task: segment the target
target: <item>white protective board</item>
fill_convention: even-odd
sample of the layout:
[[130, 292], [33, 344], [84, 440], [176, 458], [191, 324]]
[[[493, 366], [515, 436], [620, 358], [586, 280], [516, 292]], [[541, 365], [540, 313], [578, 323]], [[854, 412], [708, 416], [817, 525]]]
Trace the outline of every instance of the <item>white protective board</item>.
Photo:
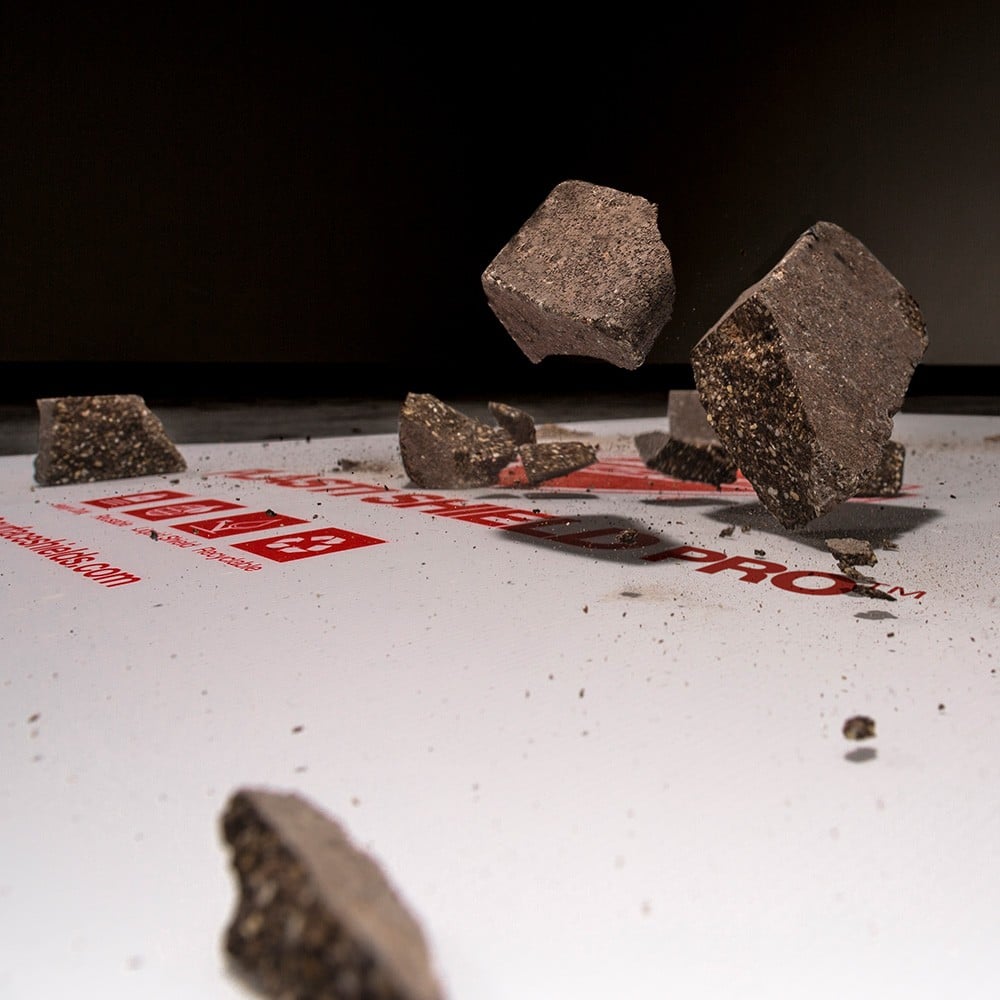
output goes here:
[[[635, 455], [633, 434], [665, 428], [635, 419], [548, 429], [599, 444], [599, 465], [533, 490], [509, 471], [500, 487], [468, 491], [416, 490], [406, 481], [394, 436], [186, 446], [187, 473], [62, 487], [34, 486], [31, 455], [0, 459], [0, 707], [0, 996], [13, 1000], [76, 996], [243, 998], [248, 989], [228, 971], [220, 941], [237, 897], [218, 823], [229, 794], [246, 785], [296, 791], [338, 819], [381, 863], [423, 926], [450, 1000], [777, 998], [876, 996], [991, 998], [1000, 995], [1000, 680], [997, 676], [1000, 418], [900, 415], [894, 437], [908, 447], [904, 493], [891, 500], [850, 501], [797, 533], [780, 529], [744, 482], [717, 491], [648, 473]], [[865, 537], [878, 552], [874, 574], [893, 601], [848, 594], [824, 538]], [[873, 717], [878, 736], [861, 744], [844, 740], [841, 724], [855, 713]]]

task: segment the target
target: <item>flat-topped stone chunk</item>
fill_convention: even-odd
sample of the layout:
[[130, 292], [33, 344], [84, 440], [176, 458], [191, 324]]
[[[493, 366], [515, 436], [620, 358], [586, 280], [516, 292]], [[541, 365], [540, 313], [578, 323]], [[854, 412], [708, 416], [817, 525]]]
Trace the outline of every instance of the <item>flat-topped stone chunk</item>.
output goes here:
[[354, 997], [376, 1000], [442, 1000], [443, 994], [434, 971], [427, 941], [418, 922], [378, 862], [354, 844], [340, 824], [297, 794], [245, 787], [229, 798], [221, 823], [223, 838], [232, 850], [232, 865], [241, 895], [225, 934], [225, 950], [243, 974], [268, 997], [325, 1000]]
[[36, 481], [43, 486], [90, 482], [186, 471], [186, 462], [167, 435], [160, 420], [148, 409], [141, 396], [126, 394], [44, 398], [36, 401], [39, 413], [39, 439], [34, 471]]
[[535, 364], [550, 355], [589, 356], [629, 370], [640, 367], [673, 311], [675, 283], [670, 252], [662, 240], [657, 222], [657, 205], [639, 196], [577, 180], [568, 180], [558, 184], [483, 272], [481, 280], [490, 308], [526, 356]]
[[735, 481], [737, 477], [736, 465], [719, 441], [701, 404], [697, 390], [672, 390], [669, 395], [667, 412], [668, 432], [654, 431], [639, 434], [634, 439], [640, 456], [649, 468], [681, 480], [707, 483], [717, 486]]
[[561, 441], [557, 442], [541, 442], [524, 445], [518, 450], [529, 485], [537, 485], [547, 480], [559, 477], [589, 466], [598, 460], [595, 446], [579, 441]]
[[927, 349], [927, 336], [919, 307], [903, 286], [861, 242], [834, 223], [818, 222], [802, 235], [763, 280], [746, 290], [696, 345], [690, 358], [700, 399], [721, 442], [770, 512], [788, 529], [803, 526], [854, 494], [874, 477], [893, 429], [892, 418], [902, 404], [914, 371]]

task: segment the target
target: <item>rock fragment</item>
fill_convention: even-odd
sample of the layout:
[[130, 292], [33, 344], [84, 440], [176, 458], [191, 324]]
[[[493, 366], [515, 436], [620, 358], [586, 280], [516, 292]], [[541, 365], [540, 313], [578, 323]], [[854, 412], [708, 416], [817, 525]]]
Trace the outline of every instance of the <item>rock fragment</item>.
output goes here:
[[481, 282], [491, 310], [526, 356], [535, 364], [550, 355], [590, 356], [626, 369], [638, 369], [671, 315], [676, 292], [671, 257], [658, 229], [656, 205], [639, 196], [578, 180], [567, 180], [557, 185], [482, 273]]
[[865, 540], [846, 537], [837, 537], [825, 539], [828, 550], [834, 555], [841, 567], [862, 565], [871, 566], [877, 564], [877, 557], [870, 543]]
[[919, 307], [902, 285], [862, 243], [834, 223], [818, 222], [807, 230], [763, 279], [746, 290], [694, 347], [691, 360], [700, 399], [721, 442], [768, 509], [785, 528], [799, 528], [853, 495], [875, 474], [892, 431], [892, 417], [902, 404], [914, 370], [927, 348], [927, 336]]
[[846, 719], [842, 727], [842, 733], [846, 739], [858, 741], [876, 737], [876, 724], [872, 718], [862, 715], [857, 715]]
[[39, 414], [38, 450], [34, 463], [34, 476], [37, 483], [44, 486], [91, 482], [186, 471], [186, 462], [166, 433], [160, 420], [147, 407], [142, 397], [132, 394], [41, 398], [36, 401]]
[[510, 433], [499, 427], [494, 427], [466, 415], [430, 394], [409, 393], [401, 408], [399, 420], [399, 445], [404, 468], [414, 484], [427, 488], [471, 488], [494, 484], [501, 470], [516, 458], [516, 445]]
[[901, 443], [890, 440], [883, 449], [879, 463], [873, 474], [856, 490], [855, 496], [868, 498], [897, 496], [902, 488], [906, 449]]
[[536, 485], [547, 480], [559, 477], [593, 464], [597, 459], [596, 449], [592, 445], [576, 441], [528, 443], [520, 448], [519, 452], [529, 485]]
[[636, 435], [635, 442], [640, 455], [647, 467], [678, 479], [708, 483], [716, 486], [736, 481], [737, 467], [717, 438], [695, 391], [670, 391], [668, 399], [668, 433], [654, 431]]
[[516, 407], [500, 402], [490, 401], [488, 405], [488, 409], [500, 427], [508, 432], [516, 445], [521, 445], [535, 442], [537, 437], [536, 425], [531, 415]]
[[877, 557], [870, 543], [866, 540], [842, 537], [825, 539], [828, 550], [834, 555], [841, 573], [854, 582], [855, 586], [850, 593], [855, 596], [894, 601], [897, 599], [890, 594], [878, 589], [878, 580], [859, 571], [856, 567], [860, 565], [871, 566], [877, 563]]
[[353, 844], [341, 825], [298, 795], [248, 788], [237, 791], [228, 802], [221, 821], [223, 838], [230, 847], [232, 868], [239, 884], [239, 900], [225, 934], [224, 948], [239, 970], [266, 995], [283, 1000], [338, 1000], [345, 997], [365, 997], [374, 1000], [440, 1000], [443, 996], [422, 929], [377, 862]]

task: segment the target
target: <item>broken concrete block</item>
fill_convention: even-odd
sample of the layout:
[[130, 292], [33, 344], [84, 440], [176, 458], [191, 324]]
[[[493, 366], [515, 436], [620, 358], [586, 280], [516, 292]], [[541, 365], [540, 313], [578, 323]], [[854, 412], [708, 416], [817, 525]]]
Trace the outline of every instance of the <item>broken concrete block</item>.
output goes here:
[[897, 496], [902, 488], [906, 449], [901, 443], [890, 440], [883, 449], [879, 463], [873, 474], [856, 490], [855, 496], [868, 498]]
[[668, 400], [668, 433], [654, 431], [636, 435], [635, 442], [640, 455], [647, 467], [678, 479], [708, 483], [716, 486], [735, 481], [737, 477], [737, 467], [719, 441], [706, 415], [696, 391], [676, 390], [670, 392]]
[[276, 998], [309, 998], [332, 1000], [343, 997], [369, 997], [375, 1000], [441, 1000], [442, 995], [422, 929], [376, 860], [354, 845], [340, 824], [297, 795], [258, 789], [241, 789], [232, 796], [221, 819], [222, 835], [232, 852], [231, 861], [241, 894], [225, 936], [225, 949], [238, 968], [265, 995]]
[[597, 453], [594, 446], [579, 441], [559, 441], [523, 445], [519, 451], [529, 485], [536, 485], [547, 480], [559, 477], [593, 464], [597, 459]]
[[516, 447], [512, 436], [501, 427], [494, 427], [468, 416], [429, 394], [409, 393], [401, 408], [399, 420], [399, 446], [404, 468], [415, 485], [433, 489], [482, 487], [496, 483], [500, 470], [516, 458]]
[[508, 404], [491, 401], [488, 405], [488, 409], [500, 427], [510, 434], [516, 445], [532, 443], [536, 441], [537, 433], [533, 418], [526, 412]]
[[700, 399], [721, 442], [771, 513], [787, 528], [800, 527], [850, 497], [875, 473], [892, 430], [892, 417], [901, 406], [914, 371], [927, 348], [927, 336], [919, 308], [907, 291], [860, 241], [833, 223], [818, 222], [799, 238], [781, 260], [762, 280], [747, 290], [693, 348], [691, 360]]
[[550, 355], [590, 356], [629, 370], [640, 366], [671, 315], [675, 296], [675, 284], [670, 254], [661, 237], [657, 222], [657, 206], [642, 197], [577, 180], [560, 182], [480, 276], [490, 308], [526, 356], [535, 364]]
[[98, 395], [88, 396], [45, 398], [36, 400], [40, 418], [38, 449], [34, 464], [35, 481], [44, 486], [91, 482], [178, 472], [186, 470], [186, 462], [167, 435], [160, 420], [148, 409], [142, 397], [135, 395]]

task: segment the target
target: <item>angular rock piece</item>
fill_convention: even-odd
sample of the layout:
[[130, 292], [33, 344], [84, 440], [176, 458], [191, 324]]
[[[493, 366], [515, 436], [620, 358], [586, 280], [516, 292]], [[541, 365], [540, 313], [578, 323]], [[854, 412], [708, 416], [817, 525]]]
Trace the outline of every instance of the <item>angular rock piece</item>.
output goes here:
[[855, 492], [855, 496], [868, 498], [897, 496], [902, 488], [906, 449], [901, 443], [890, 440], [884, 447], [880, 461], [875, 471]]
[[39, 441], [33, 470], [36, 482], [44, 486], [90, 482], [186, 471], [186, 462], [167, 435], [160, 420], [148, 409], [141, 396], [128, 394], [44, 398], [36, 401], [39, 413]]
[[800, 527], [850, 497], [875, 473], [892, 430], [892, 417], [902, 404], [914, 370], [927, 348], [927, 336], [919, 308], [907, 291], [861, 242], [835, 224], [819, 221], [800, 237], [767, 276], [746, 291], [694, 347], [691, 360], [700, 399], [721, 442], [772, 514], [787, 528]]
[[492, 401], [488, 403], [488, 408], [500, 427], [510, 434], [516, 445], [535, 443], [537, 435], [536, 427], [532, 417], [524, 411], [508, 404]]
[[845, 537], [829, 538], [825, 540], [828, 549], [834, 556], [841, 566], [854, 566], [863, 565], [872, 566], [877, 563], [877, 557], [870, 543], [865, 540]]
[[559, 442], [544, 442], [524, 445], [519, 450], [528, 482], [532, 486], [592, 465], [597, 459], [597, 453], [594, 446], [578, 441], [563, 441]]
[[430, 394], [409, 393], [401, 408], [399, 420], [399, 445], [404, 468], [415, 485], [433, 489], [482, 487], [496, 483], [500, 470], [516, 458], [516, 448], [513, 438], [505, 429], [491, 426], [466, 415]]
[[695, 391], [670, 391], [668, 402], [668, 421], [669, 433], [649, 432], [635, 436], [635, 442], [640, 455], [648, 467], [678, 479], [709, 483], [716, 486], [735, 481], [737, 477], [737, 467], [718, 440]]
[[334, 1000], [344, 997], [368, 997], [380, 1000], [441, 1000], [443, 995], [433, 970], [428, 945], [420, 927], [377, 862], [354, 845], [340, 825], [299, 796], [260, 789], [241, 789], [232, 796], [222, 818], [222, 834], [232, 851], [232, 866], [239, 883], [240, 897], [225, 936], [225, 948], [240, 970], [265, 994], [274, 998]]
[[577, 180], [560, 182], [483, 272], [481, 280], [490, 308], [526, 356], [535, 364], [550, 355], [590, 356], [629, 370], [640, 366], [671, 315], [675, 296], [675, 284], [670, 254], [661, 237], [657, 222], [657, 206], [642, 197]]

